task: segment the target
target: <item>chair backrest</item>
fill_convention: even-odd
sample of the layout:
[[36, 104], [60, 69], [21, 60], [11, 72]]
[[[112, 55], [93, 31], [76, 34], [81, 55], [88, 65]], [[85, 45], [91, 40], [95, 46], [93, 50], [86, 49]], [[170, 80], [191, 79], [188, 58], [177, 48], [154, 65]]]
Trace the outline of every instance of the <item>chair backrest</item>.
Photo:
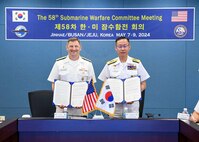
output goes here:
[[141, 93], [141, 98], [143, 99], [139, 100], [140, 105], [139, 110], [139, 117], [141, 118], [143, 114], [144, 104], [145, 95], [145, 91], [144, 89]]
[[55, 110], [55, 106], [53, 104], [53, 91], [51, 90], [36, 90], [38, 91], [34, 91], [28, 92], [29, 103], [32, 116], [33, 117], [53, 117], [56, 109]]

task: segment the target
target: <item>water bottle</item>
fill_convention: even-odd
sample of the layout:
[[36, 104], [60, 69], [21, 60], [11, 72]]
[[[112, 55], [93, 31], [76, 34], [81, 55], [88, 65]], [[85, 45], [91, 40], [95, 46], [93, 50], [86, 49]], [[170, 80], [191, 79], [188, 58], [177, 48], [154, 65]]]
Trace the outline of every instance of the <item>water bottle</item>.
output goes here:
[[187, 108], [183, 108], [183, 110], [182, 114], [184, 114], [184, 118], [182, 119], [187, 120], [188, 120], [190, 116]]
[[181, 113], [185, 114], [189, 114], [188, 111], [188, 109], [187, 108], [183, 108], [183, 112]]
[[182, 112], [177, 114], [177, 118], [183, 120], [188, 120], [190, 116], [188, 112], [188, 109], [187, 108], [183, 108], [183, 111]]
[[68, 118], [68, 114], [66, 106], [63, 110], [63, 112], [66, 116], [66, 120]]
[[126, 113], [128, 113], [128, 109], [129, 108], [125, 107], [123, 109], [123, 118], [126, 118]]

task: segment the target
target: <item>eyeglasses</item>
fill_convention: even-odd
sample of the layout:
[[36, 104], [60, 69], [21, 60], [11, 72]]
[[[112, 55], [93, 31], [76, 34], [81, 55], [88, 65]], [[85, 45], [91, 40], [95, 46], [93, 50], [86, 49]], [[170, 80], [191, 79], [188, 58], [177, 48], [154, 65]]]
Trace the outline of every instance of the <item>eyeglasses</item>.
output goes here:
[[118, 45], [117, 48], [125, 48], [129, 47], [129, 45]]

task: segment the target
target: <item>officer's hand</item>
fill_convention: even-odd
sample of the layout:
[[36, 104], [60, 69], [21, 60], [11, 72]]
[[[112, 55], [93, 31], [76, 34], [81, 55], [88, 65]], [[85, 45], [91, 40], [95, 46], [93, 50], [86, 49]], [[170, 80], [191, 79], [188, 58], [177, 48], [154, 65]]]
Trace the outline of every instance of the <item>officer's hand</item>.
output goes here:
[[63, 105], [58, 105], [58, 107], [61, 107], [59, 108], [64, 109], [65, 106]]
[[127, 102], [127, 104], [133, 104], [135, 102], [133, 101], [131, 102]]

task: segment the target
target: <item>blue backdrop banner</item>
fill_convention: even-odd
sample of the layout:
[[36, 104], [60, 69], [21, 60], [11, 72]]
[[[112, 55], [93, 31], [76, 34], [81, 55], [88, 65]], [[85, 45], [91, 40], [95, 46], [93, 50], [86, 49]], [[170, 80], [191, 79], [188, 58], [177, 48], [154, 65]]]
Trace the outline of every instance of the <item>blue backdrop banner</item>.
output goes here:
[[82, 40], [113, 40], [120, 36], [125, 36], [132, 40], [173, 40], [190, 41], [195, 39], [195, 8], [191, 7], [163, 8], [113, 8], [102, 9], [94, 8], [83, 8], [79, 9], [69, 8], [35, 8], [23, 7], [19, 8], [13, 7], [5, 7], [5, 39], [8, 40], [65, 40], [71, 37], [77, 37]]

